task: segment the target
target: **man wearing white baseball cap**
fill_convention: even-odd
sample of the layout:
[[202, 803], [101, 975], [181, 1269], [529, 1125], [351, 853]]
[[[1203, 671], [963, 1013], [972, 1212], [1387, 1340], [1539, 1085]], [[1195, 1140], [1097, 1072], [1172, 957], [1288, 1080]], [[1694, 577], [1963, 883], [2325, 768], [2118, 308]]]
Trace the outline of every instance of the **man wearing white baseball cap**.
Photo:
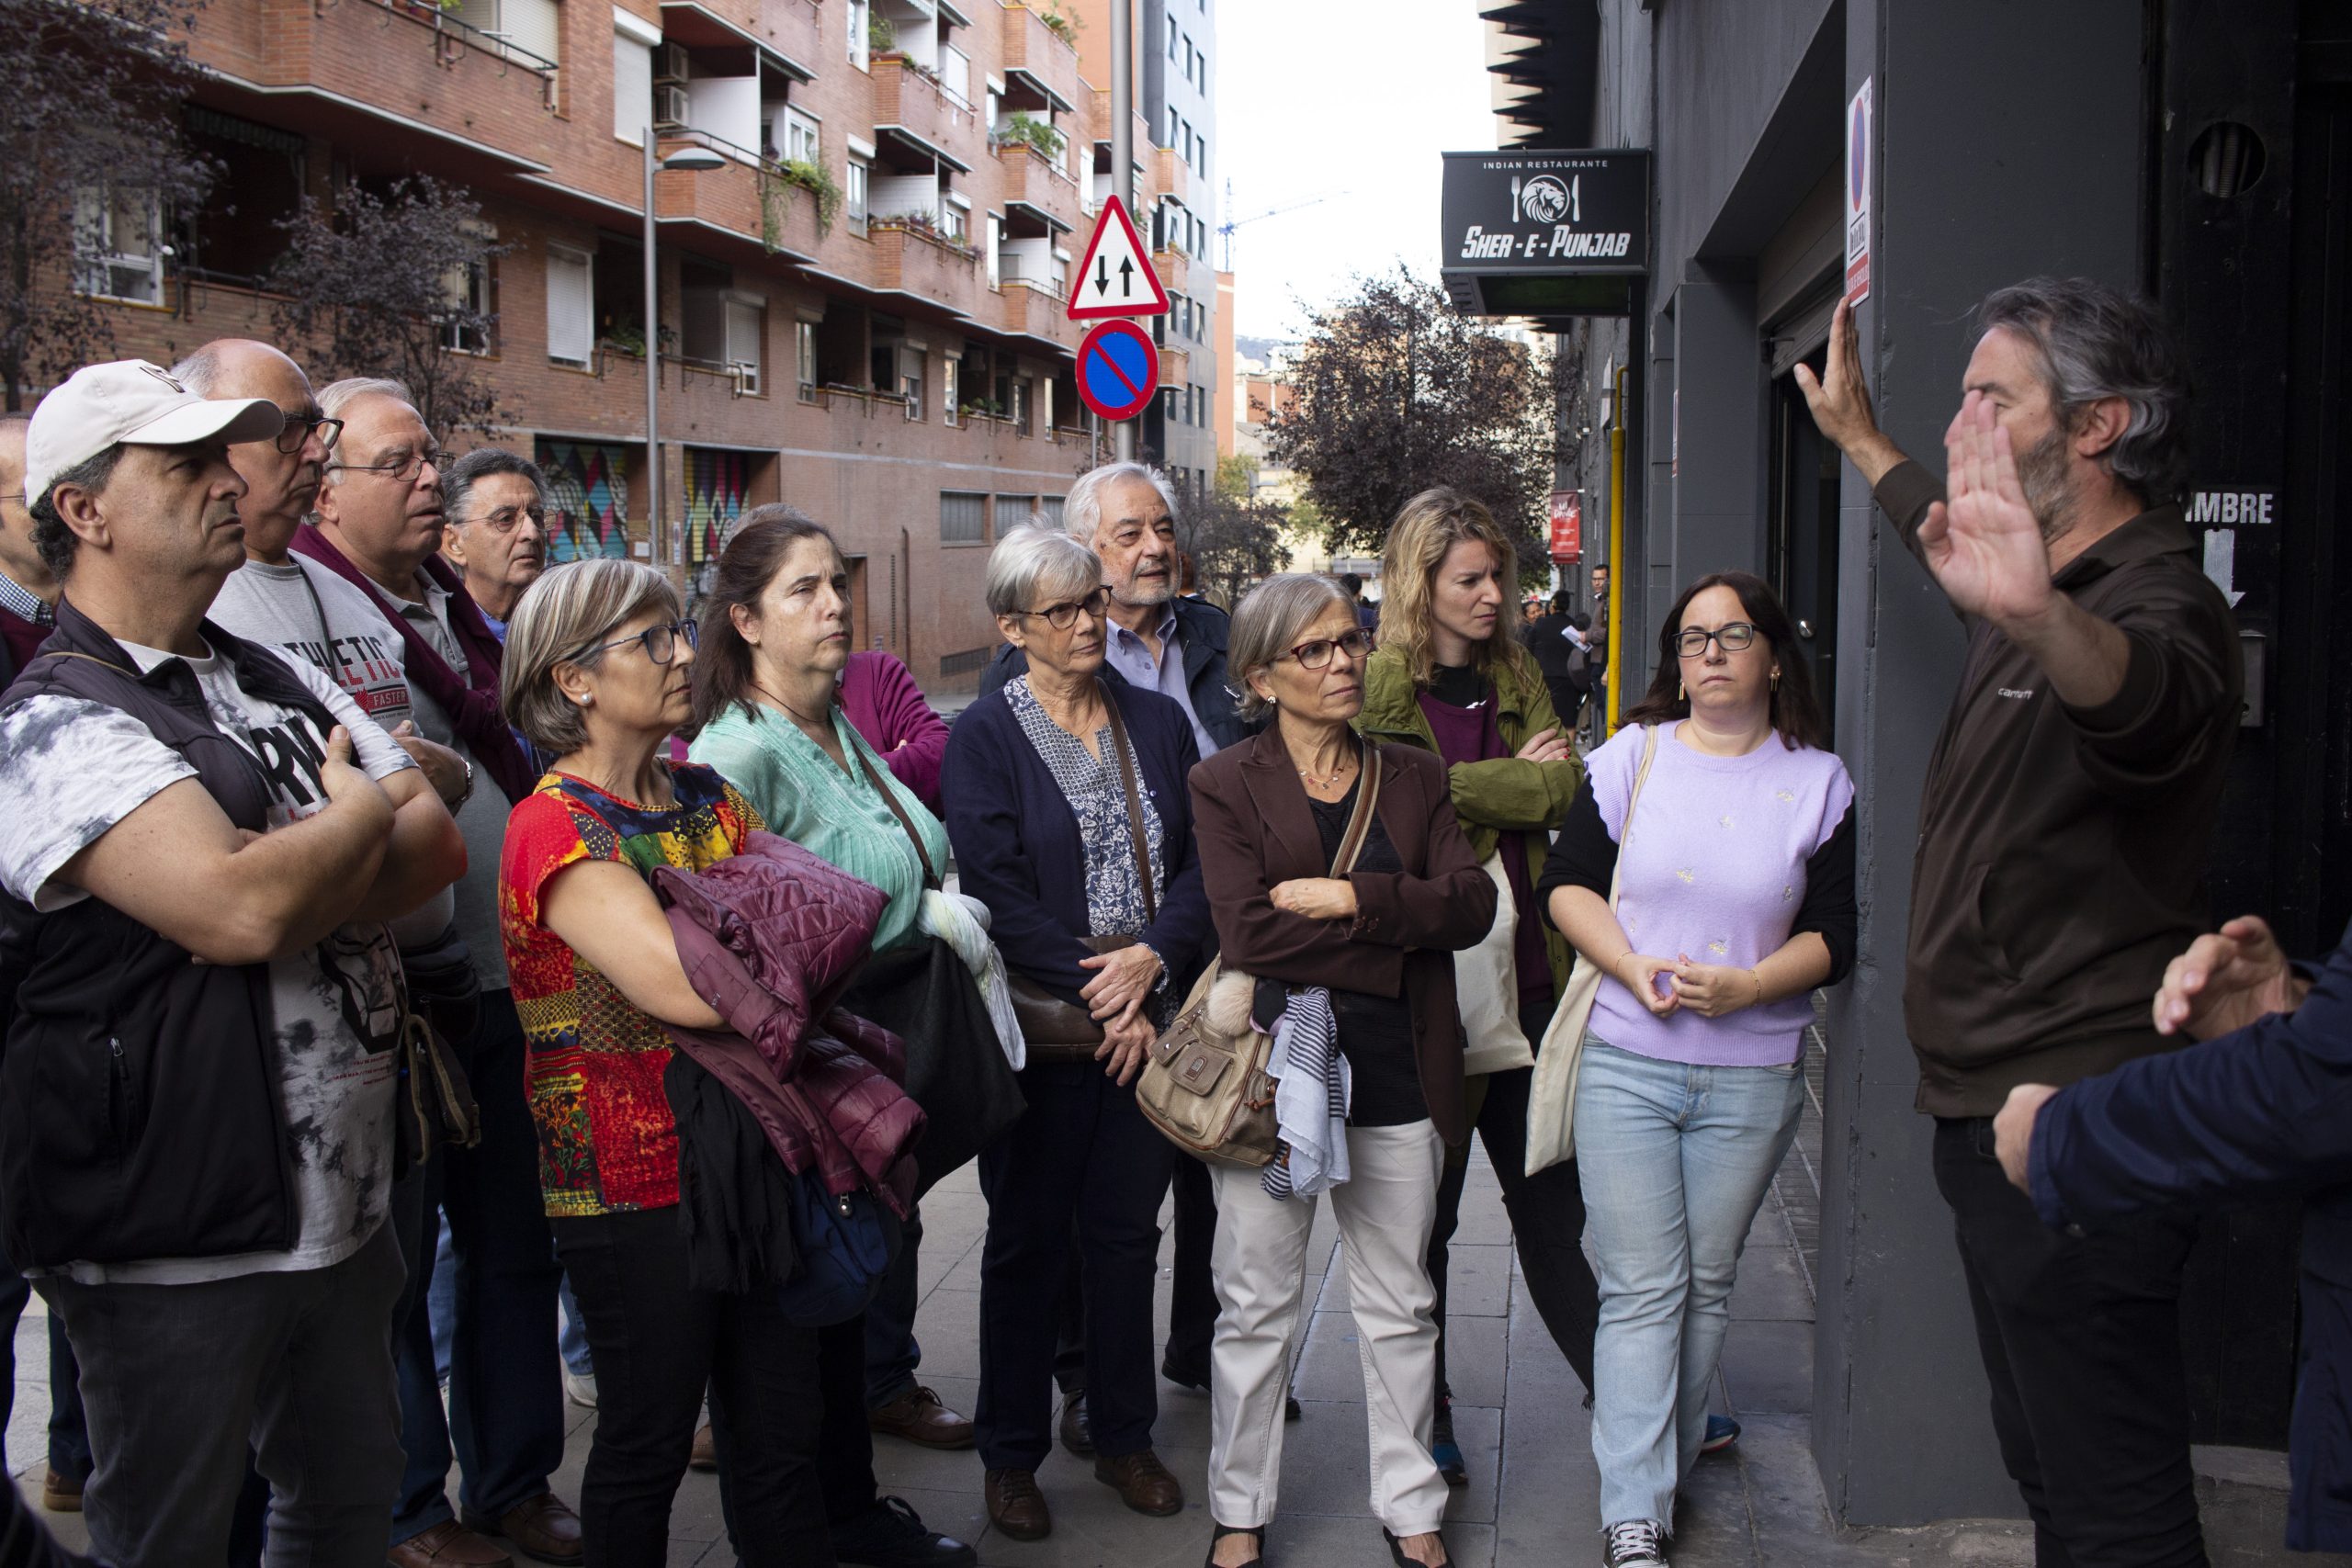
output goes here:
[[270, 1562], [363, 1562], [381, 1559], [383, 1518], [401, 1471], [388, 1328], [404, 1269], [385, 1216], [392, 1174], [393, 1099], [404, 1006], [386, 921], [414, 908], [463, 872], [463, 846], [445, 808], [403, 751], [322, 672], [207, 623], [205, 610], [243, 558], [240, 479], [227, 446], [274, 435], [283, 417], [267, 400], [203, 400], [151, 363], [123, 361], [84, 367], [40, 402], [28, 433], [27, 484], [37, 548], [62, 588], [53, 636], [0, 698], [0, 795], [17, 807], [0, 855], [0, 884], [33, 936], [1, 980], [18, 997], [0, 1066], [0, 1221], [8, 1250], [74, 1335], [96, 1467], [85, 1496], [95, 1551], [124, 1568], [222, 1562], [249, 1442], [272, 1490]]

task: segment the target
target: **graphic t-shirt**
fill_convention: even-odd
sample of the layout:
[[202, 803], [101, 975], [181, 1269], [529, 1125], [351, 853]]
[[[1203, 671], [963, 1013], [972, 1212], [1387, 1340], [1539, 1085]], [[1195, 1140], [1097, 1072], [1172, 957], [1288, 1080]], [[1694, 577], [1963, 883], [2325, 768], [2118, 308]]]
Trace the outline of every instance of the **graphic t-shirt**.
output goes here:
[[513, 994], [527, 1039], [527, 1093], [538, 1132], [544, 1202], [549, 1217], [582, 1216], [675, 1205], [679, 1201], [678, 1133], [662, 1081], [673, 1050], [664, 1026], [629, 1003], [607, 977], [540, 923], [539, 897], [550, 877], [585, 859], [623, 863], [647, 877], [660, 865], [695, 872], [737, 854], [749, 833], [764, 826], [757, 812], [734, 787], [707, 765], [672, 762], [673, 805], [654, 807], [619, 799], [574, 776], [550, 772], [510, 814], [501, 870], [500, 908]]
[[[354, 1254], [386, 1219], [390, 1188], [400, 970], [393, 944], [380, 923], [342, 926], [320, 944], [268, 964], [271, 1020], [298, 1224], [292, 1249], [198, 1258], [70, 1264], [62, 1270], [81, 1282], [175, 1284], [327, 1267]], [[52, 877], [68, 861], [164, 788], [198, 774], [133, 716], [106, 704], [46, 694], [17, 703], [0, 715], [0, 796], [17, 806], [10, 833], [0, 836], [0, 886], [44, 912], [66, 908], [89, 895]], [[254, 757], [269, 784], [271, 830], [314, 814], [327, 804], [320, 772], [327, 739], [303, 713], [246, 693], [237, 682], [233, 665], [209, 653], [189, 660], [214, 725]], [[307, 660], [283, 661], [352, 737], [356, 760], [378, 780], [414, 765], [406, 753]], [[143, 672], [179, 656], [124, 643]]]

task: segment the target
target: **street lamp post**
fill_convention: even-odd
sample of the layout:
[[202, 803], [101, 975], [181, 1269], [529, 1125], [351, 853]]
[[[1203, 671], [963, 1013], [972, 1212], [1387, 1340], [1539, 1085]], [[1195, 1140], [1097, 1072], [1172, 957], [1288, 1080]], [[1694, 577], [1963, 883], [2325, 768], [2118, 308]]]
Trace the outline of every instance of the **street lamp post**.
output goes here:
[[666, 570], [668, 564], [662, 501], [662, 465], [659, 439], [659, 344], [655, 178], [657, 168], [684, 172], [700, 172], [722, 167], [726, 160], [707, 146], [688, 145], [664, 158], [658, 155], [656, 130], [649, 120], [643, 134], [644, 254], [643, 259], [648, 456], [647, 482], [650, 546], [658, 567]]

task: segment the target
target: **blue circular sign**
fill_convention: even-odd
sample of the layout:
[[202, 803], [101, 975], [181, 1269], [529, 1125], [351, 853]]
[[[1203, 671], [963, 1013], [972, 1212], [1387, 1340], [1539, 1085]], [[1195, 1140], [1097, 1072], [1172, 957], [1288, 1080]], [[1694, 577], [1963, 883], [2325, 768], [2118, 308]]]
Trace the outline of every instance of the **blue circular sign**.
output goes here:
[[1080, 395], [1091, 410], [1106, 420], [1122, 421], [1135, 417], [1148, 404], [1159, 385], [1159, 367], [1156, 348], [1148, 333], [1129, 321], [1115, 319], [1102, 321], [1089, 332], [1079, 351], [1077, 378]]

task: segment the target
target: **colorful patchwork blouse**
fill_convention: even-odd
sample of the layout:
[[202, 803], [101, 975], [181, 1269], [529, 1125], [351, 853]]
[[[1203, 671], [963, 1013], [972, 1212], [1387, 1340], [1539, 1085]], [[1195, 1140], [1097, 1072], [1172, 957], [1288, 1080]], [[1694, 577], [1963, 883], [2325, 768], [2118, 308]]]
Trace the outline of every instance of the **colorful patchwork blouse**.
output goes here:
[[626, 1000], [607, 978], [539, 923], [538, 896], [554, 873], [580, 860], [622, 861], [647, 876], [659, 865], [696, 871], [738, 853], [748, 833], [764, 827], [756, 811], [734, 787], [707, 766], [673, 762], [673, 806], [653, 808], [613, 797], [578, 777], [549, 772], [510, 815], [502, 860], [500, 892], [503, 942], [516, 1005], [527, 1039], [527, 1091], [539, 1138], [543, 1195], [550, 1218], [666, 1207], [679, 1202], [677, 1135], [662, 1078], [673, 1051], [664, 1027]]

